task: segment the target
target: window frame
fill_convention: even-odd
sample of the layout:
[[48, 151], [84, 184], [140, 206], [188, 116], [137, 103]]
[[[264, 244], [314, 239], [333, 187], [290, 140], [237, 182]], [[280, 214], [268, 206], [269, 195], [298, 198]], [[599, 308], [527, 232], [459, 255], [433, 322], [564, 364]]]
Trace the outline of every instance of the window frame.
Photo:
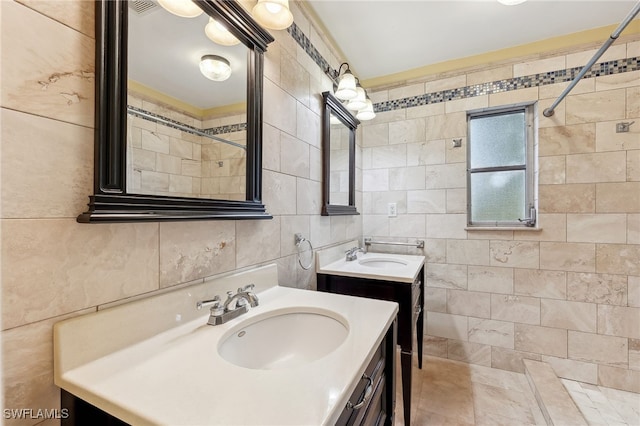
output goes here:
[[[537, 148], [538, 144], [537, 137], [537, 124], [538, 120], [537, 107], [537, 102], [526, 102], [514, 104], [467, 111], [467, 165], [466, 169], [467, 187], [467, 228], [472, 229], [484, 228], [499, 229], [510, 229], [514, 228], [531, 229], [538, 229], [537, 210]], [[475, 118], [501, 115], [524, 112], [525, 136], [525, 162], [524, 166], [525, 174], [525, 204], [524, 208], [526, 216], [515, 221], [472, 221], [472, 193], [471, 178], [473, 173], [492, 171], [522, 170], [522, 166], [503, 166], [487, 167], [471, 169], [471, 147], [473, 143], [473, 138], [471, 132], [471, 120]]]

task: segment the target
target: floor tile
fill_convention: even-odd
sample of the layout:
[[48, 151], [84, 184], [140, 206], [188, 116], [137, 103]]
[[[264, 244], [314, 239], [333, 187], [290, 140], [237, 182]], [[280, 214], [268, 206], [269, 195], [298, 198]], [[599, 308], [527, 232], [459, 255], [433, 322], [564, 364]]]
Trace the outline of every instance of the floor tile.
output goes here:
[[[418, 369], [415, 356], [412, 374], [412, 426], [542, 426], [546, 423], [524, 374], [517, 373], [430, 356], [424, 356], [423, 361], [423, 369]], [[636, 394], [563, 379], [562, 381], [588, 423], [593, 426], [640, 426], [640, 394]], [[395, 413], [395, 426], [404, 425], [400, 369], [398, 365], [397, 375], [397, 397]]]

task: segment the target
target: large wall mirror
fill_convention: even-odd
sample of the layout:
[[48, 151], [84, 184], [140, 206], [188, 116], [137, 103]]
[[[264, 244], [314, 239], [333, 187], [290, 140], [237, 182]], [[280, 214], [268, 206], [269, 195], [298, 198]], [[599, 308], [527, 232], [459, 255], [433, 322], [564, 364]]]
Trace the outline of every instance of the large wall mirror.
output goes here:
[[358, 215], [355, 203], [355, 135], [357, 126], [359, 122], [336, 97], [329, 92], [323, 92], [324, 109], [323, 114], [323, 198], [322, 215]]
[[94, 195], [90, 197], [89, 210], [78, 217], [78, 222], [100, 222], [214, 219], [271, 219], [261, 201], [261, 151], [263, 54], [273, 37], [257, 24], [240, 4], [231, 0], [196, 0], [196, 16], [186, 17], [171, 13], [156, 2], [142, 1], [106, 1], [96, 2], [96, 114]]

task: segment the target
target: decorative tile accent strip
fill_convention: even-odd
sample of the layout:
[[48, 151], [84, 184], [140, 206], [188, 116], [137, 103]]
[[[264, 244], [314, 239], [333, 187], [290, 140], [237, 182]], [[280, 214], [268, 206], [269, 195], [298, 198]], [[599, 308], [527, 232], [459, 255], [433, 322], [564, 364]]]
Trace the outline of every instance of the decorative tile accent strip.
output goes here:
[[299, 46], [303, 48], [306, 52], [322, 70], [322, 71], [330, 77], [333, 78], [332, 73], [336, 72], [331, 67], [328, 62], [318, 51], [307, 36], [300, 30], [294, 22], [287, 30], [287, 31], [298, 44]]
[[[223, 134], [246, 129], [246, 123], [242, 123], [231, 125], [220, 126], [220, 127], [201, 130], [189, 125], [165, 117], [133, 106], [128, 106], [127, 109], [128, 114], [159, 124], [188, 133], [212, 139], [216, 141], [241, 148], [246, 150], [246, 146], [240, 143], [228, 140], [218, 136]], [[227, 130], [224, 132], [221, 130]]]
[[242, 122], [244, 123], [240, 123], [229, 125], [220, 126], [212, 128], [205, 129], [201, 130], [205, 133], [212, 135], [224, 134], [242, 131], [245, 131], [247, 128], [247, 122]]
[[216, 135], [237, 132], [246, 130], [247, 126], [246, 122], [203, 129], [199, 129], [195, 127], [139, 108], [128, 105], [127, 107], [128, 113], [145, 120], [157, 123], [189, 133], [202, 136], [202, 132], [208, 135]]
[[[381, 102], [374, 104], [374, 112], [385, 112], [394, 110], [474, 97], [491, 94], [572, 81], [582, 69], [582, 66], [568, 69], [553, 71], [547, 73], [537, 74], [458, 88], [399, 99]], [[591, 78], [640, 70], [640, 57], [629, 58], [595, 64], [583, 78]]]

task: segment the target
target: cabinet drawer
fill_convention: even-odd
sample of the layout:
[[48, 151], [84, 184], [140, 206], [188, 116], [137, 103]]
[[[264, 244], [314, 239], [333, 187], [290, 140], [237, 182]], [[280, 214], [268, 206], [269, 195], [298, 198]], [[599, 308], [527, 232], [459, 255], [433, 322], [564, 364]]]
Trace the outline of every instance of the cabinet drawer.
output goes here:
[[384, 424], [387, 416], [383, 406], [383, 392], [385, 388], [386, 382], [384, 374], [378, 384], [368, 408], [362, 420], [359, 424], [365, 426], [376, 426]]
[[[361, 380], [358, 383], [347, 404], [339, 418], [336, 425], [358, 425], [362, 424], [363, 418], [368, 412], [370, 406], [375, 399], [378, 393], [382, 393], [381, 383], [384, 384], [385, 348], [383, 343], [378, 347], [366, 369]], [[369, 387], [374, 394], [369, 396], [369, 400], [360, 408], [352, 407], [363, 401]], [[378, 395], [378, 399], [382, 398]], [[379, 401], [380, 405], [383, 402]]]

